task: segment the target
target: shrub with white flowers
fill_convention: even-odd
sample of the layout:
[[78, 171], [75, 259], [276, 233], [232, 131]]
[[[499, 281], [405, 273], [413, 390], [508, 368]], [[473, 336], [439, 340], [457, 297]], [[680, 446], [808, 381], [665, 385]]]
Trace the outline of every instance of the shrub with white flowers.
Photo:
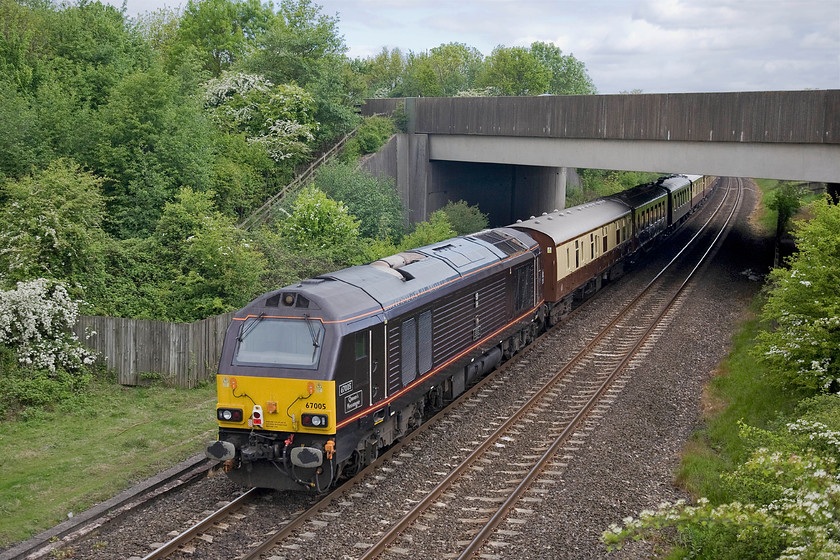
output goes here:
[[59, 368], [69, 371], [75, 371], [86, 365], [94, 364], [96, 354], [84, 347], [71, 329], [78, 319], [79, 303], [70, 297], [63, 283], [41, 278], [26, 282], [18, 282], [15, 290], [0, 291], [0, 344], [15, 350], [19, 364], [38, 370], [48, 370], [53, 373]]
[[754, 355], [767, 367], [769, 380], [790, 389], [818, 392], [837, 392], [840, 388], [840, 292], [837, 288], [840, 268], [840, 207], [821, 201], [812, 205], [814, 216], [807, 222], [797, 222], [796, 232], [798, 253], [789, 261], [789, 267], [773, 270], [771, 276], [772, 290], [761, 316], [770, 328], [759, 335]]
[[261, 76], [242, 73], [227, 72], [207, 83], [205, 87], [204, 105], [218, 126], [229, 133], [243, 133], [250, 144], [262, 146], [268, 156], [276, 162], [308, 154], [317, 126], [314, 116], [314, 101], [311, 95], [296, 85], [276, 85]]
[[[628, 517], [623, 520], [623, 527], [614, 523], [601, 537], [610, 547], [620, 546], [630, 539], [663, 539], [685, 548], [696, 558], [716, 558], [724, 551], [731, 551], [728, 557], [759, 558], [776, 558], [784, 560], [802, 560], [812, 558], [838, 558], [840, 554], [840, 470], [837, 465], [840, 454], [840, 433], [817, 421], [801, 419], [787, 425], [787, 436], [742, 425], [741, 435], [747, 440], [772, 442], [775, 448], [760, 447], [753, 452], [748, 460], [732, 473], [724, 476], [731, 484], [744, 489], [744, 495], [769, 496], [768, 500], [758, 503], [733, 502], [714, 506], [705, 498], [699, 499], [696, 505], [687, 505], [684, 500], [660, 504], [657, 509], [644, 511], [636, 518]], [[676, 533], [667, 533], [666, 528], [676, 529]]]

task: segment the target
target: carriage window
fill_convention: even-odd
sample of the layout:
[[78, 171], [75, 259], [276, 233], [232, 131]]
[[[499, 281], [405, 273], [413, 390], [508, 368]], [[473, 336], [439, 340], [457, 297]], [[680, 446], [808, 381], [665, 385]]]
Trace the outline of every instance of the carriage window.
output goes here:
[[317, 367], [325, 332], [324, 325], [317, 319], [270, 319], [262, 317], [252, 317], [244, 321], [241, 327], [233, 360], [234, 365], [246, 365], [262, 367], [280, 367], [313, 369]]

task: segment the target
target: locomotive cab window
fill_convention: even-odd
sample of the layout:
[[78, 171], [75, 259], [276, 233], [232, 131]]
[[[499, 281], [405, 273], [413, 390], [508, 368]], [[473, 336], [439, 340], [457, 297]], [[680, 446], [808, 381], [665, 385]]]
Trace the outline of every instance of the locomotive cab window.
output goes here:
[[261, 367], [282, 367], [312, 369], [317, 368], [325, 333], [324, 325], [319, 321], [312, 319], [272, 319], [261, 317], [252, 317], [244, 321], [241, 327], [233, 359], [234, 365], [245, 365]]
[[356, 360], [358, 360], [366, 358], [368, 354], [368, 331], [362, 331], [355, 334], [355, 356]]

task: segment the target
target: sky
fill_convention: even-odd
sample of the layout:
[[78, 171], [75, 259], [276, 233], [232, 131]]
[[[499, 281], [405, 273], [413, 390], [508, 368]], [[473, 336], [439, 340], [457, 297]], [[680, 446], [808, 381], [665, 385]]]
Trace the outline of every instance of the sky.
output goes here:
[[[584, 63], [599, 93], [607, 94], [638, 90], [644, 93], [664, 93], [840, 89], [840, 0], [312, 0], [322, 7], [322, 13], [337, 18], [351, 58], [373, 56], [385, 47], [420, 52], [450, 42], [464, 43], [489, 56], [496, 46], [527, 46], [536, 41], [551, 42]], [[175, 0], [125, 0], [127, 15], [133, 16], [163, 7], [184, 7]], [[107, 0], [119, 6], [123, 0]]]

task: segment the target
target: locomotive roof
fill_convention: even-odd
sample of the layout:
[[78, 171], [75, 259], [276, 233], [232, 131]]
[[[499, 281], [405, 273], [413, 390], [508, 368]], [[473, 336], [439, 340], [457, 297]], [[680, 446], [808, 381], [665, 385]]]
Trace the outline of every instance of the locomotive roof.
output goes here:
[[607, 198], [602, 198], [582, 205], [563, 210], [558, 210], [512, 224], [508, 227], [539, 232], [552, 238], [558, 245], [629, 214], [630, 210], [626, 204]]
[[411, 300], [417, 296], [498, 263], [511, 256], [522, 253], [535, 245], [534, 241], [520, 232], [504, 228], [498, 228], [463, 237], [457, 237], [379, 260], [369, 264], [351, 267], [308, 279], [262, 296], [243, 309], [240, 314], [256, 314], [277, 315], [278, 307], [283, 308], [282, 295], [293, 294], [295, 299], [294, 307], [306, 307], [293, 312], [286, 308], [292, 314], [308, 313], [332, 321], [345, 321], [358, 317], [360, 318]]

